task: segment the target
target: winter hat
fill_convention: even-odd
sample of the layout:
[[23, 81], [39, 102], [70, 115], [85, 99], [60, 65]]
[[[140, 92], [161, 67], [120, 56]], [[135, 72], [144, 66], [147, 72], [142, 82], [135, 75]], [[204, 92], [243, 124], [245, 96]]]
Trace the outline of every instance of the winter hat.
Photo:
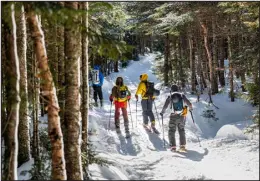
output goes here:
[[178, 86], [175, 84], [174, 83], [171, 87], [171, 91], [173, 92], [177, 92], [178, 90]]

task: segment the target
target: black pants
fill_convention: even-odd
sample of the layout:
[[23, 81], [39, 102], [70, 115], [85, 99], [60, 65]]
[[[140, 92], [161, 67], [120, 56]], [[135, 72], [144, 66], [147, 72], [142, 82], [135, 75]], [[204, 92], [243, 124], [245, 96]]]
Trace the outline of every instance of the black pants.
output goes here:
[[96, 103], [97, 101], [97, 95], [99, 97], [100, 101], [103, 100], [102, 87], [100, 86], [95, 86], [94, 84], [93, 88], [94, 92], [94, 99]]

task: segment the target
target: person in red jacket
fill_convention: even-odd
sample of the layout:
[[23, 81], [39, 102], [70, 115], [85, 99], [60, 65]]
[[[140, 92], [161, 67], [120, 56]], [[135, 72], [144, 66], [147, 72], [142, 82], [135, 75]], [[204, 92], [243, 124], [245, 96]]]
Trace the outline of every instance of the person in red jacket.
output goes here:
[[126, 85], [124, 85], [122, 77], [117, 77], [116, 81], [116, 85], [112, 88], [112, 95], [111, 93], [110, 98], [111, 104], [114, 100], [115, 108], [115, 125], [117, 133], [120, 133], [120, 123], [119, 119], [120, 113], [120, 109], [122, 110], [123, 118], [124, 118], [124, 122], [126, 137], [130, 137], [129, 126], [129, 121], [127, 111], [127, 101], [129, 101], [131, 97], [131, 94]]

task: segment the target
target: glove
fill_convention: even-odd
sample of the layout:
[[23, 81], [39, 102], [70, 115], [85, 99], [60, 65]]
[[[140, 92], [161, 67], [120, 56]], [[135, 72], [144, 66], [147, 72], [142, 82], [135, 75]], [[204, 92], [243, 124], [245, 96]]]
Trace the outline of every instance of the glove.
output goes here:
[[130, 100], [131, 98], [131, 96], [127, 96], [127, 100]]
[[135, 95], [135, 97], [137, 100], [138, 102], [138, 95]]
[[163, 116], [163, 113], [160, 113], [161, 116]]
[[111, 94], [109, 98], [111, 103], [112, 101], [113, 103], [113, 98]]

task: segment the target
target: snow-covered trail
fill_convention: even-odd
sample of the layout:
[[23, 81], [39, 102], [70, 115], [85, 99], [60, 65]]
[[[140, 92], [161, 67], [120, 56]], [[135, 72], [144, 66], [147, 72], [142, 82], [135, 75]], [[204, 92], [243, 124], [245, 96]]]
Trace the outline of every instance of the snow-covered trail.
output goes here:
[[[152, 68], [156, 54], [150, 54], [141, 58], [139, 62], [130, 61], [129, 66], [118, 73], [113, 73], [105, 80], [103, 88], [105, 103], [104, 108], [95, 108], [90, 111], [90, 116], [89, 129], [97, 129], [97, 134], [90, 137], [99, 155], [113, 162], [113, 166], [105, 167], [94, 165], [90, 166], [91, 175], [93, 179], [118, 179], [123, 180], [134, 179], [138, 180], [142, 179], [149, 180], [169, 179], [173, 180], [178, 179], [259, 179], [259, 144], [257, 140], [250, 140], [239, 130], [251, 123], [247, 121], [252, 114], [252, 107], [241, 100], [232, 103], [228, 100], [227, 95], [219, 95], [213, 96], [213, 101], [220, 109], [215, 111], [219, 119], [217, 122], [200, 117], [207, 104], [204, 100], [199, 103], [195, 103], [196, 97], [188, 95], [194, 107], [194, 115], [196, 126], [193, 123], [189, 114], [186, 120], [186, 132], [188, 153], [184, 154], [172, 153], [163, 147], [163, 140], [161, 118], [158, 118], [154, 107], [154, 113], [157, 120], [156, 126], [161, 133], [159, 136], [152, 133], [147, 134], [142, 125], [142, 114], [140, 102], [137, 102], [137, 111], [134, 97], [139, 81], [139, 75], [143, 73], [147, 73], [150, 80], [155, 82], [160, 89], [160, 85], [155, 75], [152, 74]], [[130, 123], [130, 129], [132, 136], [129, 140], [124, 138], [124, 126], [121, 116], [121, 129], [123, 134], [119, 136], [115, 133], [114, 118], [114, 106], [112, 106], [110, 125], [110, 130], [108, 127], [110, 112], [110, 103], [108, 99], [110, 93], [117, 76], [123, 76], [124, 82], [129, 88], [132, 94], [132, 99], [130, 105], [132, 116], [128, 107]], [[169, 93], [167, 89], [163, 88], [159, 97], [157, 97], [155, 103], [158, 113], [160, 112], [165, 100]], [[169, 108], [164, 117], [164, 133], [167, 147], [168, 144], [168, 117], [170, 112]], [[197, 136], [200, 136], [201, 148], [198, 142]], [[178, 145], [178, 132], [176, 135]], [[203, 95], [202, 100], [207, 99]]]

